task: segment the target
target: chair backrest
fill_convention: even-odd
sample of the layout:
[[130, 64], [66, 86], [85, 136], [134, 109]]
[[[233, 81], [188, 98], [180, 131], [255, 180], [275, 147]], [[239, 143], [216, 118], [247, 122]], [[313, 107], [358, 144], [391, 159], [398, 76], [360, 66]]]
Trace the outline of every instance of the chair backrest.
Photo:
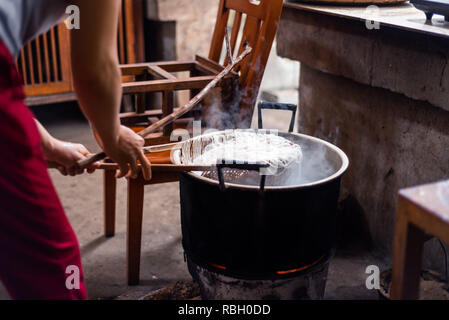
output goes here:
[[[24, 81], [25, 94], [29, 97], [46, 96], [50, 97], [59, 94], [69, 93], [73, 91], [72, 76], [72, 72], [70, 64], [70, 32], [63, 23], [37, 38], [25, 46], [21, 52], [17, 62], [18, 69], [21, 74]], [[143, 62], [145, 58], [143, 27], [143, 0], [122, 0], [122, 7], [118, 29], [118, 47], [119, 59], [122, 64], [129, 63]]]
[[241, 98], [240, 107], [240, 112], [237, 127], [249, 127], [250, 125], [258, 93], [268, 59], [277, 30], [282, 10], [283, 0], [220, 0], [218, 15], [213, 36], [209, 55], [209, 59], [219, 63], [226, 64], [227, 59], [223, 49], [224, 47], [225, 29], [231, 26], [230, 35], [230, 41], [232, 53], [237, 55], [243, 52], [245, 41], [253, 48], [252, 55], [242, 62], [240, 66], [240, 75], [239, 82]]

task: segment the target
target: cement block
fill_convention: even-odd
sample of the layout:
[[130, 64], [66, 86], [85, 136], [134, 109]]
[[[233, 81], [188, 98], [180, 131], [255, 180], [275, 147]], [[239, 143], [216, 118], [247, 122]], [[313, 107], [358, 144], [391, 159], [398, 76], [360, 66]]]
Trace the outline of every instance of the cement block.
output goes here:
[[[308, 134], [322, 138], [340, 147], [350, 157], [350, 167], [343, 180], [343, 191], [353, 195], [364, 212], [373, 241], [376, 245], [389, 251], [392, 246], [397, 194], [400, 188], [441, 180], [449, 176], [449, 132], [447, 128], [449, 121], [449, 112], [425, 102], [410, 99], [404, 96], [385, 89], [370, 87], [345, 78], [324, 73], [304, 65], [301, 69], [299, 131]], [[433, 265], [442, 266], [440, 248], [426, 250], [426, 260]]]
[[217, 15], [219, 1], [199, 0], [147, 0], [147, 19], [158, 21], [176, 21], [176, 48], [178, 60], [186, 60], [193, 59], [196, 53], [204, 56], [208, 55], [213, 32]]
[[278, 36], [278, 52], [281, 56], [296, 60], [315, 69], [335, 75], [342, 76], [370, 86], [379, 87], [403, 94], [413, 99], [426, 101], [445, 110], [449, 110], [449, 71], [447, 67], [449, 59], [449, 40], [433, 36], [387, 27], [379, 29], [368, 30], [364, 22], [341, 18], [289, 8], [285, 8], [281, 21]]

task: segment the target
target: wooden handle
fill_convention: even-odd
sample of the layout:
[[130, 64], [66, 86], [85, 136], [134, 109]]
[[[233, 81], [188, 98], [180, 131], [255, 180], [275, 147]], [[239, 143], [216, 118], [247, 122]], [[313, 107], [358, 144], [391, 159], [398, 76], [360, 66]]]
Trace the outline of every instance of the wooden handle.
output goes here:
[[[185, 165], [165, 164], [155, 164], [151, 166], [153, 172], [184, 172], [199, 171], [203, 171], [216, 170], [217, 169], [216, 165]], [[119, 166], [114, 163], [101, 163], [99, 169], [110, 170], [118, 170]]]
[[107, 157], [106, 153], [102, 152], [100, 153], [98, 153], [86, 158], [86, 159], [78, 161], [77, 164], [78, 167], [83, 169], [87, 168], [97, 162], [103, 160]]
[[[252, 49], [251, 47], [247, 47], [244, 51], [239, 57], [234, 60], [224, 69], [199, 93], [193, 98], [184, 106], [178, 109], [171, 114], [165, 117], [138, 133], [141, 137], [145, 137], [152, 133], [169, 124], [193, 109], [204, 97], [209, 91], [213, 88], [227, 75], [245, 58], [251, 53]], [[108, 156], [103, 152], [91, 156], [77, 163], [78, 167], [84, 169], [90, 166], [96, 162], [100, 161], [106, 158]]]

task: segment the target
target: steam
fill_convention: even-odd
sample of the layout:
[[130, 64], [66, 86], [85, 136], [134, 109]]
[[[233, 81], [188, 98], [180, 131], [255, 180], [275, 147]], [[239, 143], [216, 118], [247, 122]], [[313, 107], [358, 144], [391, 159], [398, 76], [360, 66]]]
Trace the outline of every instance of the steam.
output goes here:
[[218, 88], [210, 92], [205, 98], [203, 102], [204, 107], [202, 111], [202, 116], [205, 120], [208, 128], [213, 128], [218, 130], [235, 129], [238, 123], [240, 114], [240, 104], [242, 97], [242, 90], [240, 90], [236, 80], [235, 83], [227, 88]]
[[[268, 175], [266, 179], [266, 186], [294, 186], [312, 183], [329, 177], [335, 173], [338, 169], [334, 161], [329, 158], [329, 150], [324, 144], [300, 144], [302, 155], [301, 161], [293, 161], [279, 171], [279, 174], [273, 175]], [[251, 172], [249, 174], [238, 176], [228, 180], [227, 182], [238, 184], [258, 186], [260, 182], [260, 177], [257, 173]]]
[[[203, 104], [202, 114], [207, 123], [207, 127], [221, 130], [243, 128], [250, 126], [253, 114], [252, 106], [256, 104], [261, 79], [265, 67], [261, 63], [261, 56], [258, 56], [255, 62], [244, 65], [251, 70], [243, 70], [246, 74], [246, 79], [243, 79], [244, 82], [249, 82], [253, 85], [249, 86], [241, 87], [239, 81], [243, 80], [240, 73], [240, 77], [226, 79], [229, 83], [214, 90], [205, 97]], [[254, 58], [249, 55], [248, 59]], [[237, 72], [241, 73], [242, 69]]]

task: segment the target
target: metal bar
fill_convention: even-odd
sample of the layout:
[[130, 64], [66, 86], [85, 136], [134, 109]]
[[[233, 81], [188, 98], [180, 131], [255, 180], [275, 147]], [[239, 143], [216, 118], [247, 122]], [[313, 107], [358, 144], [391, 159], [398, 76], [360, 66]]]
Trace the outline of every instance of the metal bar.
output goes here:
[[297, 108], [297, 106], [293, 104], [278, 103], [261, 101], [258, 106], [258, 127], [259, 129], [263, 129], [262, 109], [280, 110], [291, 111], [292, 113], [292, 117], [290, 123], [288, 132], [293, 132], [295, 123]]

